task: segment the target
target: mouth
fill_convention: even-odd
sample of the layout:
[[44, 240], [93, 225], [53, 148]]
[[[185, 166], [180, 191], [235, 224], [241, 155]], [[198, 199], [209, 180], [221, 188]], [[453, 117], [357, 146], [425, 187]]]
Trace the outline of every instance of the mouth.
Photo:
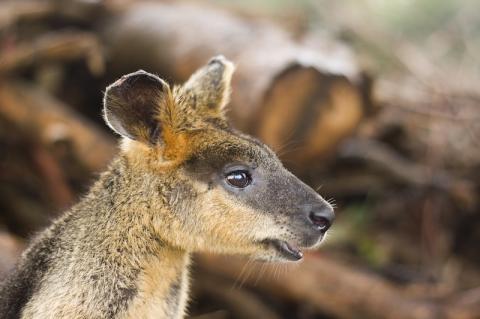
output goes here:
[[265, 241], [266, 244], [272, 247], [285, 258], [292, 261], [297, 261], [303, 258], [303, 254], [301, 250], [299, 248], [292, 244], [288, 242], [283, 240], [274, 239], [270, 239]]

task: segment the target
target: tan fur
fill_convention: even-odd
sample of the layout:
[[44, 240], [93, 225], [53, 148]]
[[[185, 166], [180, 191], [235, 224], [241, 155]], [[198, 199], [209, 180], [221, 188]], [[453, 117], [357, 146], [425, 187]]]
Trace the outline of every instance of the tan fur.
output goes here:
[[[125, 76], [107, 88], [105, 99], [105, 119], [110, 127], [123, 136], [120, 153], [86, 196], [34, 240], [19, 264], [17, 278], [13, 277], [12, 282], [24, 284], [15, 294], [29, 294], [25, 304], [19, 304], [16, 297], [0, 299], [0, 308], [8, 312], [7, 318], [123, 318], [183, 318], [188, 297], [188, 269], [191, 252], [207, 252], [248, 255], [265, 260], [285, 260], [289, 255], [278, 248], [278, 241], [290, 242], [306, 248], [316, 245], [323, 235], [313, 228], [308, 213], [299, 213], [305, 203], [332, 209], [321, 197], [286, 170], [270, 149], [259, 142], [230, 128], [225, 117], [225, 106], [228, 102], [233, 64], [222, 57], [217, 57], [193, 75], [184, 85], [173, 88], [154, 75], [141, 71]], [[225, 170], [232, 165], [241, 165], [252, 172], [252, 192], [226, 184]]]
[[180, 300], [175, 318], [183, 318], [185, 306], [187, 301], [189, 256], [183, 251], [171, 251], [162, 255], [162, 258], [154, 257], [145, 263], [144, 267], [144, 271], [140, 277], [138, 283], [139, 293], [138, 297], [134, 299], [129, 309], [124, 318], [126, 319], [155, 318], [167, 318], [172, 317], [172, 313], [169, 313], [170, 309], [164, 302], [165, 298], [168, 294], [172, 282], [179, 277], [181, 277], [181, 286], [179, 290], [180, 296]]

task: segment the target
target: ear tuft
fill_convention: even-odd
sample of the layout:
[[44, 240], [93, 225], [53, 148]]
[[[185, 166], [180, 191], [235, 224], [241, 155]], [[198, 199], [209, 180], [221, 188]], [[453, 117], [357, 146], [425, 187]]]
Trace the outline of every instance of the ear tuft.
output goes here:
[[171, 98], [170, 88], [167, 83], [155, 75], [141, 70], [125, 75], [107, 87], [104, 98], [104, 117], [107, 123], [114, 131], [123, 136], [136, 140], [151, 144], [156, 144], [159, 140], [159, 136], [162, 129], [158, 116], [164, 104], [168, 103]]
[[213, 112], [219, 114], [221, 114], [224, 107], [228, 104], [231, 90], [231, 81], [234, 70], [234, 64], [222, 55], [218, 55], [209, 60], [209, 61], [206, 65], [195, 72], [183, 86], [185, 94], [190, 95], [192, 101], [195, 101], [195, 107], [198, 109], [204, 110], [210, 113]]

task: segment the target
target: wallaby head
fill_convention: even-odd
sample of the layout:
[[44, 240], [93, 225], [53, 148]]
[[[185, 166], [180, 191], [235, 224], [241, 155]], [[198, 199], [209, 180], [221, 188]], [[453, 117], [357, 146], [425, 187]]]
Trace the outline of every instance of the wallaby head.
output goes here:
[[209, 251], [213, 252], [247, 254], [261, 260], [275, 261], [298, 260], [302, 258], [301, 248], [313, 248], [322, 240], [334, 217], [332, 207], [313, 190], [285, 169], [279, 159], [266, 145], [251, 137], [240, 133], [229, 126], [225, 114], [225, 107], [228, 103], [234, 66], [222, 56], [214, 58], [205, 66], [192, 75], [188, 81], [180, 86], [171, 87], [160, 78], [144, 71], [139, 71], [124, 76], [107, 88], [104, 101], [104, 113], [106, 121], [112, 129], [123, 137], [121, 152], [128, 162], [127, 174], [144, 179], [141, 192], [141, 200], [148, 203], [148, 209], [137, 213], [144, 215], [145, 226], [153, 229], [160, 239], [170, 246], [187, 251]]

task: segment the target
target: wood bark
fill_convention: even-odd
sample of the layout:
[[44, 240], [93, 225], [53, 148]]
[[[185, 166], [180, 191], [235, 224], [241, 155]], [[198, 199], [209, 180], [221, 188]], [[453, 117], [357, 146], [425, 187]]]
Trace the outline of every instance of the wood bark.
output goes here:
[[9, 272], [14, 266], [22, 250], [25, 248], [23, 242], [6, 231], [0, 230], [0, 282], [7, 276]]
[[72, 145], [74, 154], [91, 171], [98, 171], [104, 168], [115, 152], [114, 140], [94, 125], [62, 103], [36, 87], [23, 83], [5, 80], [0, 82], [0, 114], [17, 125], [36, 134], [46, 144], [53, 143], [59, 140], [67, 141]]
[[8, 50], [4, 50], [0, 55], [0, 74], [16, 72], [26, 67], [36, 63], [59, 63], [79, 59], [85, 59], [87, 65], [92, 74], [98, 75], [103, 73], [104, 69], [104, 62], [101, 47], [96, 36], [90, 33], [82, 32], [60, 32], [58, 33], [51, 33], [39, 37], [31, 43], [25, 43], [17, 45], [13, 48]]
[[259, 318], [266, 319], [279, 319], [280, 317], [271, 309], [260, 300], [257, 296], [245, 289], [232, 289], [231, 283], [227, 280], [220, 278], [215, 274], [210, 274], [202, 273], [202, 276], [197, 276], [193, 282], [193, 289], [192, 294], [194, 299], [196, 295], [206, 296], [209, 297], [216, 302], [218, 302], [226, 306], [235, 317], [241, 319]]
[[253, 287], [278, 298], [308, 304], [323, 313], [327, 313], [338, 318], [365, 318], [408, 319], [467, 318], [472, 319], [477, 318], [478, 313], [474, 310], [480, 305], [480, 295], [477, 290], [473, 290], [464, 296], [450, 300], [441, 300], [410, 298], [397, 287], [378, 276], [357, 270], [330, 259], [307, 254], [300, 266], [283, 265], [287, 269], [281, 269], [282, 265], [274, 264], [258, 264], [254, 263], [246, 264], [244, 260], [238, 258], [203, 255], [198, 256], [197, 263], [201, 271], [217, 273], [248, 286]]
[[85, 185], [91, 183], [92, 173], [102, 171], [115, 153], [115, 145], [111, 137], [63, 103], [37, 87], [13, 80], [2, 80], [0, 84], [0, 119], [2, 128], [0, 132], [2, 144], [10, 147], [2, 157], [2, 167], [9, 168], [2, 171], [0, 178], [3, 183], [0, 194], [1, 220], [11, 230], [21, 236], [28, 236], [46, 225], [51, 218], [75, 202], [77, 191], [85, 189]]

